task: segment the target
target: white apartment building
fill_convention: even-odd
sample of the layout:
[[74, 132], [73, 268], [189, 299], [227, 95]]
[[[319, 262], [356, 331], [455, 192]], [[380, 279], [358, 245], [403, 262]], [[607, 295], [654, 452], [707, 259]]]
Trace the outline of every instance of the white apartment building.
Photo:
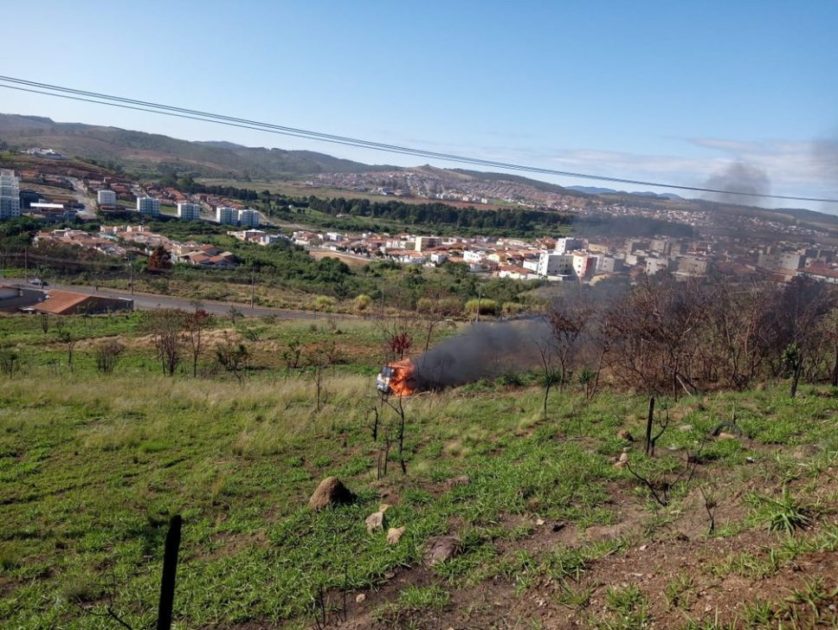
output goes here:
[[252, 227], [258, 227], [260, 223], [260, 219], [259, 212], [253, 209], [247, 208], [238, 211], [237, 219], [239, 226]]
[[464, 262], [469, 263], [482, 263], [486, 259], [488, 252], [484, 250], [468, 249], [463, 252], [463, 258]]
[[654, 275], [662, 271], [666, 271], [669, 267], [669, 260], [665, 258], [648, 257], [645, 262], [645, 273], [648, 275]]
[[0, 169], [0, 220], [4, 220], [19, 217], [20, 212], [19, 179], [15, 176], [14, 171], [7, 169]]
[[136, 208], [139, 213], [150, 216], [159, 216], [160, 212], [160, 200], [152, 197], [138, 197], [136, 203]]
[[201, 216], [201, 209], [200, 204], [185, 202], [181, 202], [177, 204], [177, 217], [183, 220], [200, 220]]
[[117, 206], [117, 197], [116, 192], [108, 189], [102, 189], [97, 192], [97, 202], [99, 206]]
[[596, 269], [597, 263], [597, 257], [586, 254], [577, 253], [572, 255], [572, 263], [573, 271], [577, 278], [581, 280], [587, 279], [593, 275]]
[[585, 243], [582, 239], [566, 237], [556, 239], [556, 244], [554, 249], [554, 253], [559, 254], [564, 254], [572, 251], [576, 249], [580, 249], [584, 247]]
[[574, 274], [573, 260], [573, 256], [551, 252], [543, 252], [539, 258], [536, 273], [540, 276], [544, 277], [567, 276]]
[[424, 236], [417, 236], [415, 240], [415, 251], [420, 253], [424, 251], [429, 248], [435, 247], [439, 245], [440, 239], [436, 237]]
[[216, 221], [221, 224], [228, 224], [232, 225], [237, 223], [238, 218], [236, 209], [230, 207], [218, 206], [216, 209]]

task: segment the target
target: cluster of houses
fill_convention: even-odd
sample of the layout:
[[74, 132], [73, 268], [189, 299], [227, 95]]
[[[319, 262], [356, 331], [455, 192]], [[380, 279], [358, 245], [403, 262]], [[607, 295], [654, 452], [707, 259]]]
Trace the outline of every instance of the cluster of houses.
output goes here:
[[372, 233], [350, 234], [301, 230], [293, 233], [292, 242], [309, 249], [331, 251], [371, 259], [391, 260], [400, 264], [433, 267], [449, 261], [466, 264], [471, 271], [509, 279], [593, 282], [618, 274], [634, 276], [667, 272], [680, 279], [704, 276], [713, 268], [739, 275], [750, 275], [785, 283], [797, 275], [804, 275], [828, 282], [838, 283], [838, 259], [834, 250], [826, 248], [795, 248], [793, 244], [765, 245], [749, 248], [736, 243], [690, 238], [602, 238], [597, 241], [573, 237], [535, 239], [531, 241], [503, 238], [474, 238], [376, 234]]
[[214, 245], [198, 243], [194, 241], [180, 242], [153, 232], [145, 226], [102, 226], [98, 233], [66, 228], [39, 232], [34, 239], [35, 243], [50, 243], [77, 246], [86, 249], [91, 249], [108, 256], [124, 258], [133, 250], [149, 256], [157, 247], [163, 247], [171, 256], [172, 262], [182, 263], [205, 268], [230, 269], [236, 267], [238, 262], [233, 254]]

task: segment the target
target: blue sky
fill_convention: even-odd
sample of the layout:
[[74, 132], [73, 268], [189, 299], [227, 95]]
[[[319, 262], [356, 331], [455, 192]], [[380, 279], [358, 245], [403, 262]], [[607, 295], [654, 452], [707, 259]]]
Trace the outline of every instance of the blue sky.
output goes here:
[[[742, 161], [767, 173], [773, 193], [838, 197], [838, 176], [827, 177], [830, 165], [816, 159], [815, 143], [838, 140], [838, 1], [642, 2], [361, 1], [341, 2], [151, 2], [138, 3], [78, 1], [8, 2], [3, 15], [16, 26], [5, 29], [0, 74], [115, 94], [327, 132], [564, 170], [700, 185], [733, 162]], [[224, 139], [249, 145], [312, 149], [368, 162], [413, 165], [421, 160], [38, 96], [0, 90], [0, 112], [46, 115], [58, 120], [115, 125], [191, 139]], [[598, 184], [556, 178], [558, 184]]]

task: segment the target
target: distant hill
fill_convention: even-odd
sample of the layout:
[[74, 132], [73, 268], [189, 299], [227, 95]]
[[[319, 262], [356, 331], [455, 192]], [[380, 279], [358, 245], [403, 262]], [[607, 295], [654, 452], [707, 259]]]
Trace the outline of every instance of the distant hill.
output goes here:
[[119, 164], [130, 170], [141, 172], [186, 171], [202, 176], [242, 178], [247, 177], [270, 179], [296, 178], [324, 172], [367, 172], [372, 170], [393, 168], [372, 166], [315, 152], [247, 147], [227, 142], [192, 142], [161, 135], [110, 127], [71, 123], [57, 123], [48, 118], [4, 114], [0, 114], [0, 138], [11, 146], [23, 149], [38, 146], [53, 148], [67, 155]]
[[614, 189], [602, 187], [586, 186], [577, 186], [567, 186], [567, 190], [575, 191], [587, 194], [596, 195], [630, 195], [644, 197], [649, 197], [661, 199], [683, 199], [685, 198], [674, 193], [657, 193], [650, 191], [640, 191], [632, 192], [622, 191]]
[[496, 184], [517, 187], [513, 192], [539, 205], [545, 195], [561, 195], [567, 198], [577, 197], [577, 203], [586, 203], [586, 198], [607, 202], [624, 201], [628, 198], [653, 207], [667, 207], [671, 204], [683, 210], [701, 210], [769, 213], [784, 220], [833, 225], [838, 224], [838, 217], [813, 211], [793, 209], [768, 210], [682, 197], [674, 193], [630, 192], [595, 186], [562, 186], [506, 173], [485, 172], [463, 169], [443, 169], [428, 165], [406, 168], [384, 165], [369, 165], [316, 152], [248, 147], [225, 141], [186, 141], [163, 135], [80, 123], [58, 123], [46, 117], [0, 114], [0, 140], [14, 148], [23, 149], [35, 147], [53, 148], [67, 156], [94, 160], [110, 168], [121, 167], [137, 175], [156, 176], [167, 173], [188, 174], [201, 177], [242, 180], [299, 180], [326, 174], [356, 174], [360, 175], [397, 174], [403, 178], [413, 173], [451, 185], [477, 182], [490, 188]]

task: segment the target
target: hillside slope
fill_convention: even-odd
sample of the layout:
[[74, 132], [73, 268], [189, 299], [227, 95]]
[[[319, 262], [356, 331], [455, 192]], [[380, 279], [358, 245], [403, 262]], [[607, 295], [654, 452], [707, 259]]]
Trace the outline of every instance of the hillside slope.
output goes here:
[[52, 148], [67, 155], [118, 163], [135, 170], [163, 170], [192, 171], [196, 174], [208, 176], [276, 178], [298, 177], [323, 172], [347, 172], [376, 170], [376, 167], [315, 152], [247, 147], [227, 142], [192, 142], [161, 135], [110, 127], [70, 123], [57, 123], [48, 118], [0, 114], [0, 138], [11, 146], [22, 149], [38, 146]]

